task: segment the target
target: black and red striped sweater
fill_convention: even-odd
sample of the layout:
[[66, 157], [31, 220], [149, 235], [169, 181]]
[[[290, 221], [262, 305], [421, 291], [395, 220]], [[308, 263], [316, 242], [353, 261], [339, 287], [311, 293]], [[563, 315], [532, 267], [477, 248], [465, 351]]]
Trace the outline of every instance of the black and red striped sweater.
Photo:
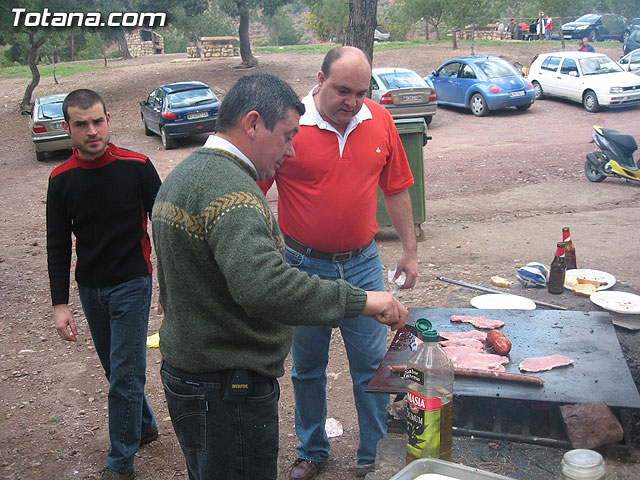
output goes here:
[[76, 260], [75, 278], [79, 284], [91, 287], [105, 287], [115, 285], [151, 273], [152, 269], [150, 258], [151, 246], [147, 229], [147, 223], [161, 181], [151, 161], [144, 155], [120, 148], [110, 143], [102, 157], [92, 160], [81, 159], [75, 149], [71, 158], [53, 170], [50, 176], [47, 197], [47, 246], [50, 286], [53, 305], [68, 304], [72, 247], [72, 232], [76, 240]]

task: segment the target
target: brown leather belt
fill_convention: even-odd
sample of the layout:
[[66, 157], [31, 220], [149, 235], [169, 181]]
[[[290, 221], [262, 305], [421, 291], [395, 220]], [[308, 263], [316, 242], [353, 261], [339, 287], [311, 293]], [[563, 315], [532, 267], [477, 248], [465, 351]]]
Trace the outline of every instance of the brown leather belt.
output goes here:
[[295, 251], [304, 255], [314, 258], [331, 261], [332, 262], [342, 262], [347, 261], [354, 257], [359, 255], [375, 241], [372, 239], [364, 245], [354, 250], [342, 252], [337, 252], [333, 253], [320, 251], [307, 246], [299, 242], [293, 238], [285, 234], [283, 234], [285, 244]]

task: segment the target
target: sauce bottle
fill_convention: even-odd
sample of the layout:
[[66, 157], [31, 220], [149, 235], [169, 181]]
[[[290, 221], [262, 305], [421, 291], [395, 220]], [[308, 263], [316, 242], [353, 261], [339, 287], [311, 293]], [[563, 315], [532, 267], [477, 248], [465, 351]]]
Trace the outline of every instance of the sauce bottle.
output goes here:
[[438, 342], [440, 338], [438, 332], [432, 329], [432, 323], [422, 317], [416, 321], [416, 327], [420, 333], [423, 342], [408, 361], [404, 377], [409, 381], [407, 393], [407, 449], [406, 464], [420, 458], [437, 458], [452, 461], [452, 431], [454, 366]]
[[566, 270], [566, 266], [564, 256], [564, 249], [565, 245], [564, 242], [558, 242], [555, 256], [550, 266], [549, 280], [547, 285], [549, 293], [556, 294], [561, 294], [564, 290], [564, 286]]
[[565, 244], [565, 261], [567, 270], [573, 269], [577, 269], [576, 256], [576, 251], [571, 238], [569, 226], [562, 229], [563, 233], [563, 241]]

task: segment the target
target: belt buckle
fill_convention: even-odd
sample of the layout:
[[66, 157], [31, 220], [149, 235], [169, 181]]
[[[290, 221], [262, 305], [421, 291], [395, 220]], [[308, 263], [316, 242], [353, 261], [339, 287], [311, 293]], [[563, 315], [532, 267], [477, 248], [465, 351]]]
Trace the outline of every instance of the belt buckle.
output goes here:
[[336, 262], [342, 262], [347, 261], [351, 259], [353, 255], [353, 252], [340, 252], [338, 253], [334, 253], [332, 256], [331, 261], [335, 263]]

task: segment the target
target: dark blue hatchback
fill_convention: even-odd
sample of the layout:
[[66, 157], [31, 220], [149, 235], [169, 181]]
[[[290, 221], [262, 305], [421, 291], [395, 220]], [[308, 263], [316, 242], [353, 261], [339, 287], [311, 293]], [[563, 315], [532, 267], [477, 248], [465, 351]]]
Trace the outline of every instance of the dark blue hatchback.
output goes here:
[[191, 82], [180, 82], [159, 86], [151, 92], [146, 101], [140, 102], [142, 122], [144, 126], [145, 134], [149, 136], [155, 134], [160, 135], [164, 148], [168, 150], [174, 147], [174, 139], [178, 137], [185, 137], [215, 131], [218, 111], [221, 102], [209, 87], [201, 82], [193, 81]]

